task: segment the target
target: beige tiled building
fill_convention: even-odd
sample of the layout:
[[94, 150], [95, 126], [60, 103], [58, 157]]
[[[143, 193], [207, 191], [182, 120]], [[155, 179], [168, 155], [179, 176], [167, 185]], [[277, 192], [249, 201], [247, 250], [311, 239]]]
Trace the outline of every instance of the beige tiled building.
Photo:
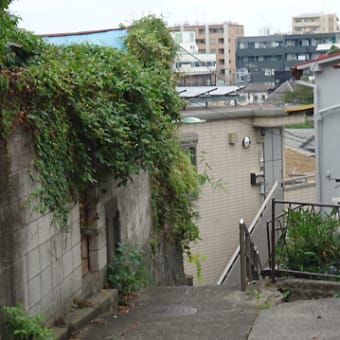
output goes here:
[[[204, 185], [201, 195], [197, 202], [200, 214], [199, 224], [201, 240], [192, 247], [193, 254], [199, 253], [202, 258], [202, 281], [195, 284], [215, 284], [239, 244], [239, 221], [242, 217], [248, 227], [252, 223], [266, 195], [271, 189], [276, 180], [282, 180], [284, 175], [283, 142], [282, 126], [304, 120], [304, 115], [299, 113], [292, 115], [285, 113], [279, 108], [265, 108], [258, 106], [240, 108], [222, 107], [212, 107], [204, 109], [188, 109], [182, 112], [182, 117], [193, 117], [200, 118], [201, 122], [193, 124], [182, 124], [181, 129], [182, 138], [188, 145], [190, 138], [195, 146], [198, 171], [202, 173], [207, 173], [213, 183], [220, 181], [221, 186], [216, 187], [208, 183]], [[185, 263], [186, 273], [195, 276], [196, 272], [194, 266]], [[256, 183], [252, 182], [252, 174], [257, 177]]]
[[336, 14], [329, 14], [316, 13], [312, 14], [304, 14], [297, 16], [292, 17], [292, 33], [295, 34], [318, 33], [322, 33], [339, 32], [339, 20]]
[[244, 26], [240, 24], [230, 22], [226, 22], [221, 24], [201, 25], [189, 25], [170, 27], [170, 31], [174, 32], [179, 31], [194, 31], [196, 36], [196, 45], [197, 43], [199, 53], [216, 53], [217, 69], [217, 84], [234, 84], [236, 75], [236, 39], [239, 37], [244, 35]]

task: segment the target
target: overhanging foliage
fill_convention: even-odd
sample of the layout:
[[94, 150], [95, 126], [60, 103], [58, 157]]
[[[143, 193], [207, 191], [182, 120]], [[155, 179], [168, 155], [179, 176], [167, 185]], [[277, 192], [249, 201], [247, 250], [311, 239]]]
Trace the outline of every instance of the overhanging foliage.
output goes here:
[[[187, 248], [188, 242], [198, 238], [198, 229], [193, 219], [197, 214], [189, 195], [198, 190], [200, 177], [186, 159], [174, 137], [176, 126], [173, 122], [178, 119], [181, 102], [171, 79], [171, 64], [176, 50], [175, 45], [162, 20], [154, 17], [148, 17], [134, 23], [129, 29], [125, 51], [85, 44], [58, 47], [47, 44], [32, 34], [19, 31], [11, 18], [7, 33], [1, 39], [1, 47], [8, 46], [9, 41], [17, 47], [8, 54], [4, 47], [1, 51], [0, 97], [1, 102], [0, 131], [4, 139], [19, 123], [29, 127], [32, 132], [37, 157], [35, 165], [42, 188], [33, 195], [40, 198], [41, 212], [48, 210], [52, 211], [56, 222], [63, 228], [67, 227], [68, 202], [76, 199], [78, 192], [97, 182], [106, 175], [113, 175], [124, 183], [131, 175], [143, 170], [149, 171], [153, 178], [155, 218], [159, 227], [164, 227], [165, 220], [173, 224], [172, 232]], [[188, 181], [183, 183], [183, 174]]]

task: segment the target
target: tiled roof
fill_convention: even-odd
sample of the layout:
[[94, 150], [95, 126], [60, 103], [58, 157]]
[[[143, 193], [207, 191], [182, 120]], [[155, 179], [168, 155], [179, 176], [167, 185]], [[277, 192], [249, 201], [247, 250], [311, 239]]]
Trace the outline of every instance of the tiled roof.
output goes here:
[[340, 59], [340, 52], [334, 52], [336, 53], [324, 54], [321, 55], [317, 58], [313, 59], [296, 64], [296, 65], [293, 67], [298, 69], [305, 68], [309, 65], [315, 63], [321, 63], [333, 60], [333, 59], [338, 60]]
[[284, 129], [286, 145], [294, 149], [301, 150], [302, 150], [311, 154], [315, 154], [315, 133], [314, 129]]

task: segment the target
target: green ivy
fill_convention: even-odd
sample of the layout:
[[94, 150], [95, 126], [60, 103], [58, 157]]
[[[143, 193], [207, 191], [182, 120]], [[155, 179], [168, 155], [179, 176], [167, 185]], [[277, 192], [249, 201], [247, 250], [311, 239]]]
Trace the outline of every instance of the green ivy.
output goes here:
[[123, 183], [127, 182], [132, 175], [144, 170], [151, 174], [152, 180], [155, 225], [162, 229], [167, 222], [172, 227], [169, 233], [188, 251], [190, 242], [200, 238], [196, 224], [197, 212], [191, 195], [197, 195], [202, 178], [191, 165], [187, 156], [183, 154], [176, 139], [177, 124], [172, 123], [177, 120], [182, 103], [176, 91], [171, 72], [171, 65], [176, 52], [176, 46], [162, 20], [154, 17], [148, 17], [135, 22], [129, 29], [125, 50], [119, 51], [111, 48], [85, 44], [58, 47], [45, 43], [39, 38], [14, 28], [15, 21], [8, 17], [12, 27], [7, 35], [1, 37], [1, 47], [8, 46], [8, 41], [13, 43], [16, 48], [9, 58], [3, 47], [1, 51], [2, 67], [0, 71], [0, 133], [4, 139], [20, 124], [31, 130], [37, 156], [35, 163], [37, 181], [42, 185], [32, 196], [40, 199], [39, 208], [42, 212], [53, 211], [54, 220], [61, 228], [67, 229], [67, 218], [71, 202], [77, 199], [78, 193], [99, 181], [107, 175], [112, 175]]

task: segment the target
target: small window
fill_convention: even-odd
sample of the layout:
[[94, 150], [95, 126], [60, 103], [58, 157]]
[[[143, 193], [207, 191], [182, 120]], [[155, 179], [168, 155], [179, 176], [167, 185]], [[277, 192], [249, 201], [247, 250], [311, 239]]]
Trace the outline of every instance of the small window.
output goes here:
[[196, 134], [193, 133], [189, 134], [183, 134], [181, 137], [181, 146], [183, 150], [188, 152], [190, 154], [191, 164], [197, 168], [197, 151], [198, 135]]

